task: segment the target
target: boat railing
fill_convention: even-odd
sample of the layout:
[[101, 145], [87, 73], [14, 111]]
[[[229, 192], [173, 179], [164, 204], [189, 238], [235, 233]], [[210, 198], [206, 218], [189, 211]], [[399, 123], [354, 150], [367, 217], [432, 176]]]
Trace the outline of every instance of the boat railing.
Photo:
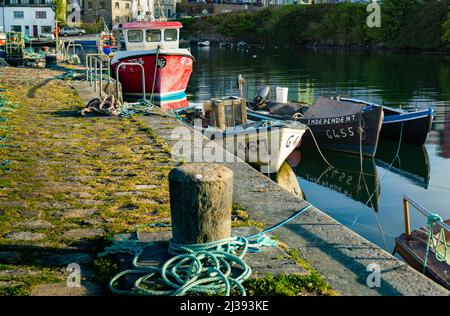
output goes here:
[[[414, 207], [420, 213], [426, 217], [428, 217], [432, 215], [431, 213], [427, 211], [424, 207], [415, 201], [410, 197], [408, 195], [404, 195], [403, 200], [404, 215], [405, 221], [405, 232], [406, 236], [411, 236], [411, 227], [410, 222], [409, 207], [410, 205]], [[448, 231], [450, 231], [450, 226], [444, 222], [442, 221], [436, 221], [435, 224], [438, 225]]]
[[79, 47], [80, 47], [82, 52], [84, 51], [84, 49], [83, 45], [79, 44], [76, 44], [74, 41], [70, 40], [72, 41], [68, 41], [68, 45], [66, 47], [65, 45], [64, 58], [68, 58], [67, 57], [69, 53], [70, 47], [72, 46], [73, 51], [73, 55], [76, 55], [76, 48]]
[[142, 87], [142, 91], [143, 95], [142, 99], [144, 100], [146, 99], [145, 80], [145, 71], [143, 65], [139, 63], [133, 62], [121, 62], [116, 68], [116, 77], [115, 75], [116, 81], [116, 97], [119, 101], [119, 71], [121, 67], [125, 68], [125, 66], [136, 66], [140, 67], [141, 71]]
[[[99, 89], [99, 95], [102, 96], [103, 86], [104, 70], [107, 70], [107, 75], [109, 95], [111, 95], [111, 79], [110, 58], [108, 55], [91, 53], [86, 55], [85, 68], [85, 80], [89, 82], [91, 87], [93, 86], [94, 91], [97, 92]], [[107, 67], [102, 66], [106, 58], [107, 62]], [[99, 86], [97, 86], [97, 81], [99, 81]]]

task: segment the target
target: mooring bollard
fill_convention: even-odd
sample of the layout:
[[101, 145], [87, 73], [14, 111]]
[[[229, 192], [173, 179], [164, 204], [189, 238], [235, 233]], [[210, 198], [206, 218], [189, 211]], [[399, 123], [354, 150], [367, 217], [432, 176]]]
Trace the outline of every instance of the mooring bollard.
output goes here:
[[231, 170], [223, 166], [209, 163], [193, 163], [178, 168], [172, 169], [169, 175], [170, 197], [173, 241], [178, 244], [198, 244], [210, 242], [227, 238], [231, 236], [231, 219], [233, 182], [233, 174]]

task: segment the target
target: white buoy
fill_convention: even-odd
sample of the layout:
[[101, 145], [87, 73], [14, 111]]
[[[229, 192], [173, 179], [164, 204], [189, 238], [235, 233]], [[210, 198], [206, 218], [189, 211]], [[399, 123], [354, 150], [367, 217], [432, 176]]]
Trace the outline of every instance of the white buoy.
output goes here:
[[290, 90], [286, 87], [276, 87], [276, 101], [279, 103], [287, 103], [288, 101], [288, 90]]

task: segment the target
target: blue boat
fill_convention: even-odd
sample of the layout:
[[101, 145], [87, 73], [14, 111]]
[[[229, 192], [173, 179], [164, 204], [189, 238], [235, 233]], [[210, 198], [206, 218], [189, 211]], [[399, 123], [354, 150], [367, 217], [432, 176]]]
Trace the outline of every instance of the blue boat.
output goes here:
[[383, 108], [384, 118], [380, 134], [380, 139], [409, 144], [422, 146], [425, 142], [430, 131], [435, 112], [432, 107], [426, 109], [411, 111], [406, 111], [401, 109], [393, 108], [357, 99], [339, 97], [336, 99], [343, 101], [374, 106]]

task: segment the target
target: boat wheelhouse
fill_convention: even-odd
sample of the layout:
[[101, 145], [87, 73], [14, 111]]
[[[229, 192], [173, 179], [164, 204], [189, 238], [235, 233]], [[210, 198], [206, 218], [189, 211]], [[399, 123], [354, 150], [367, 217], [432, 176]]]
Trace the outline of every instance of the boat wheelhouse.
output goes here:
[[152, 102], [164, 108], [174, 109], [186, 107], [188, 103], [185, 92], [193, 67], [194, 58], [188, 49], [179, 48], [179, 37], [182, 23], [173, 21], [152, 21], [148, 22], [134, 22], [118, 24], [115, 28], [121, 32], [118, 40], [121, 50], [117, 51], [111, 62], [114, 77], [118, 69], [118, 79], [122, 86], [122, 92], [125, 100], [134, 100], [143, 98], [143, 83], [142, 76], [144, 76], [145, 90], [145, 97]]

